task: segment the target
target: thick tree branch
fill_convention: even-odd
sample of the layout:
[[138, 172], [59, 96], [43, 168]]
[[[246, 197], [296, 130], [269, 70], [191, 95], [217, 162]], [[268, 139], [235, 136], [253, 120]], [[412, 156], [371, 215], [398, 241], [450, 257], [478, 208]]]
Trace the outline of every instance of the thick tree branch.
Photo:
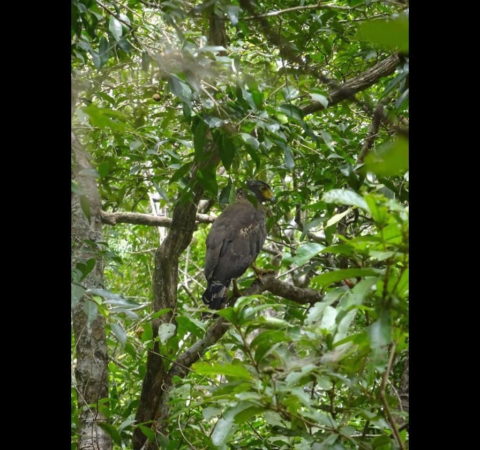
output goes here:
[[[342, 101], [352, 97], [357, 93], [368, 88], [374, 84], [381, 78], [389, 75], [393, 73], [402, 60], [399, 54], [391, 55], [365, 71], [347, 81], [341, 85], [335, 81], [328, 78], [317, 69], [306, 64], [295, 47], [286, 39], [272, 28], [265, 17], [256, 16], [262, 31], [266, 38], [273, 44], [279, 48], [281, 56], [291, 62], [299, 65], [303, 71], [313, 76], [328, 86], [331, 90], [328, 100], [329, 102], [328, 107], [332, 106]], [[305, 115], [325, 109], [324, 105], [318, 102], [315, 102], [302, 108], [303, 115]], [[255, 17], [255, 10], [250, 0], [240, 0], [241, 6]]]
[[[112, 213], [104, 211], [101, 211], [101, 219], [104, 224], [113, 225], [120, 223], [125, 223], [145, 225], [150, 226], [171, 227], [173, 218], [163, 216], [156, 216], [149, 214], [126, 212], [118, 212]], [[197, 212], [195, 223], [213, 223], [216, 217], [205, 214], [198, 214]]]
[[309, 288], [301, 288], [280, 280], [273, 275], [261, 276], [261, 280], [264, 290], [267, 290], [273, 294], [293, 301], [302, 304], [309, 304], [321, 301], [323, 300], [323, 296], [319, 291]]
[[[348, 80], [338, 88], [332, 91], [328, 98], [328, 107], [332, 106], [344, 100], [352, 97], [357, 93], [373, 85], [380, 79], [393, 73], [402, 60], [399, 54], [394, 54], [384, 59], [360, 74]], [[301, 107], [303, 114], [310, 114], [325, 109], [324, 105], [318, 102], [315, 102], [302, 108]]]
[[[289, 61], [299, 65], [304, 70], [317, 78], [328, 86], [332, 86], [332, 81], [321, 73], [311, 67], [306, 65], [304, 60], [300, 57], [297, 49], [286, 39], [272, 28], [266, 18], [257, 16], [258, 18], [258, 23], [265, 37], [273, 44], [279, 48], [280, 54], [282, 57]], [[253, 15], [255, 15], [255, 10], [250, 0], [240, 0], [241, 7], [248, 11]]]

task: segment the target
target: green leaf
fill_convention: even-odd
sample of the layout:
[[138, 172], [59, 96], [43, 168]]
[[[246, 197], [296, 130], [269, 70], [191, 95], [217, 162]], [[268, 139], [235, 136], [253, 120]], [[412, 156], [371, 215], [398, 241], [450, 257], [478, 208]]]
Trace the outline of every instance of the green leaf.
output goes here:
[[222, 163], [227, 170], [229, 170], [234, 158], [235, 154], [235, 147], [234, 142], [231, 137], [224, 133], [221, 134], [217, 140], [220, 155]]
[[341, 220], [352, 211], [352, 208], [349, 208], [344, 211], [340, 213], [336, 214], [330, 218], [327, 222], [325, 226], [325, 228], [327, 228], [337, 223]]
[[225, 47], [221, 46], [204, 46], [198, 50], [199, 53], [206, 52], [214, 53], [214, 54], [219, 52], [226, 51]]
[[213, 445], [218, 446], [222, 446], [226, 441], [232, 429], [234, 417], [233, 416], [226, 419], [223, 418], [218, 421], [212, 433], [211, 438]]
[[371, 325], [369, 329], [370, 340], [372, 348], [377, 349], [383, 346], [388, 345], [391, 341], [391, 327], [390, 320], [389, 316], [387, 312], [383, 312], [380, 316], [380, 318]]
[[91, 103], [91, 104], [84, 108], [83, 107], [83, 111], [89, 116], [89, 120], [92, 126], [100, 128], [107, 128], [118, 131], [125, 131], [128, 127], [126, 123], [125, 124], [126, 117], [123, 113], [105, 108], [98, 108], [95, 104]]
[[295, 164], [294, 162], [292, 149], [287, 145], [286, 146], [285, 144], [284, 149], [285, 167], [290, 170], [294, 168]]
[[335, 150], [334, 147], [333, 140], [330, 134], [327, 132], [323, 130], [321, 130], [320, 133], [326, 145], [327, 145], [329, 149], [333, 151]]
[[217, 311], [217, 314], [222, 317], [233, 323], [237, 323], [236, 311], [235, 311], [233, 307], [228, 307]]
[[241, 424], [248, 421], [249, 420], [253, 417], [265, 411], [266, 408], [257, 406], [252, 406], [242, 411], [236, 415], [235, 416], [234, 422], [237, 424]]
[[333, 332], [336, 326], [336, 322], [335, 322], [337, 314], [337, 310], [334, 308], [330, 306], [326, 306], [326, 307], [323, 313], [322, 319], [319, 325], [319, 329], [324, 329], [328, 331]]
[[326, 108], [328, 107], [328, 98], [323, 95], [315, 93], [310, 93], [312, 100], [321, 104]]
[[175, 172], [172, 176], [169, 181], [169, 183], [172, 183], [177, 181], [185, 176], [189, 171], [192, 166], [192, 162], [188, 162], [182, 166], [177, 170]]
[[312, 282], [319, 284], [320, 286], [325, 287], [331, 284], [345, 279], [352, 278], [368, 276], [377, 276], [381, 273], [379, 270], [370, 268], [350, 268], [348, 269], [341, 269], [322, 274], [313, 278], [312, 277]]
[[188, 332], [189, 332], [196, 336], [200, 338], [204, 335], [205, 331], [203, 327], [192, 318], [182, 315], [176, 317], [176, 321], [178, 325], [178, 337], [181, 338]]
[[121, 324], [117, 322], [118, 323], [112, 323], [111, 325], [111, 329], [113, 333], [123, 348], [125, 344], [127, 339], [127, 335]]
[[71, 286], [71, 307], [74, 308], [78, 303], [83, 296], [85, 292], [85, 288], [79, 285], [72, 283]]
[[294, 386], [298, 384], [307, 376], [309, 376], [312, 371], [317, 369], [317, 366], [313, 364], [308, 364], [302, 367], [301, 367], [300, 371], [292, 371], [286, 376], [285, 381], [287, 386]]
[[209, 192], [212, 197], [216, 198], [218, 191], [218, 185], [216, 179], [216, 174], [214, 166], [210, 166], [197, 172], [197, 177], [200, 182], [207, 192]]
[[367, 277], [359, 282], [351, 289], [347, 291], [340, 302], [339, 306], [344, 309], [350, 308], [352, 306], [357, 306], [363, 304], [363, 301], [372, 290], [372, 286], [377, 282], [377, 277]]
[[359, 26], [356, 37], [360, 40], [366, 40], [377, 46], [391, 50], [397, 50], [407, 54], [409, 50], [408, 29], [408, 18], [404, 13], [402, 15], [392, 20], [376, 20], [365, 22]]
[[275, 345], [281, 342], [289, 342], [290, 338], [283, 331], [277, 330], [269, 330], [261, 333], [255, 337], [251, 343], [251, 347], [255, 350], [255, 360], [258, 362], [262, 360], [270, 350], [272, 350]]
[[104, 422], [97, 422], [99, 426], [107, 432], [115, 443], [120, 446], [122, 445], [122, 439], [120, 434], [116, 427], [111, 424]]
[[356, 206], [367, 211], [369, 211], [367, 204], [363, 198], [360, 195], [353, 191], [345, 189], [334, 189], [327, 192], [323, 195], [322, 200], [328, 203], [344, 204], [345, 205]]
[[366, 169], [380, 176], [391, 176], [403, 174], [408, 168], [408, 140], [402, 137], [400, 137], [392, 142], [383, 145], [375, 151], [371, 151], [365, 158], [365, 165]]
[[375, 438], [371, 441], [372, 449], [375, 450], [392, 450], [396, 448], [393, 444], [392, 440], [389, 436], [383, 435], [384, 436], [379, 436]]
[[135, 415], [133, 414], [131, 414], [128, 418], [123, 421], [118, 427], [118, 430], [121, 431], [128, 427], [136, 422]]
[[195, 152], [195, 159], [199, 161], [202, 160], [205, 153], [206, 132], [207, 132], [208, 128], [207, 124], [203, 120], [199, 119], [194, 122], [193, 131], [193, 140]]
[[283, 104], [279, 106], [279, 110], [285, 114], [289, 117], [299, 122], [303, 123], [303, 112], [296, 106], [289, 104]]
[[327, 307], [327, 303], [323, 302], [317, 302], [309, 309], [308, 314], [305, 320], [305, 324], [308, 325], [312, 324], [318, 321], [322, 317], [324, 309]]
[[218, 416], [222, 411], [223, 410], [221, 408], [209, 407], [203, 409], [202, 410], [202, 415], [205, 421], [208, 421], [214, 417]]
[[81, 280], [82, 280], [90, 273], [91, 273], [94, 268], [96, 263], [96, 259], [92, 258], [89, 258], [85, 263], [79, 262], [76, 264], [76, 268], [80, 270], [82, 274]]
[[252, 149], [257, 150], [258, 150], [260, 144], [259, 143], [257, 139], [251, 135], [247, 133], [240, 133], [240, 135], [244, 142], [248, 144]]
[[240, 365], [230, 364], [215, 364], [211, 365], [207, 363], [203, 362], [198, 362], [192, 365], [193, 370], [197, 372], [198, 374], [212, 377], [222, 375], [238, 378], [245, 379], [251, 379], [252, 377], [250, 373], [244, 367]]
[[364, 198], [367, 204], [371, 215], [374, 221], [378, 224], [382, 225], [386, 223], [388, 217], [388, 213], [387, 209], [384, 205], [384, 197], [377, 195], [369, 194], [365, 194]]
[[290, 258], [285, 258], [286, 262], [290, 262], [299, 266], [304, 264], [310, 260], [325, 248], [325, 246], [317, 243], [310, 242], [310, 243], [303, 244], [297, 248], [296, 255]]
[[122, 23], [115, 18], [116, 17], [110, 16], [109, 25], [109, 30], [112, 34], [117, 42], [121, 39], [123, 31]]
[[349, 329], [349, 328], [353, 321], [358, 311], [358, 310], [355, 309], [350, 311], [342, 318], [338, 324], [337, 329], [337, 331], [334, 338], [333, 343], [336, 343], [340, 341], [345, 338]]
[[154, 431], [150, 428], [140, 424], [138, 426], [142, 432], [147, 438], [149, 441], [154, 442], [156, 436]]
[[168, 83], [171, 90], [173, 94], [177, 96], [182, 101], [189, 105], [191, 101], [192, 95], [192, 91], [188, 84], [187, 84], [174, 74], [170, 74], [168, 79]]

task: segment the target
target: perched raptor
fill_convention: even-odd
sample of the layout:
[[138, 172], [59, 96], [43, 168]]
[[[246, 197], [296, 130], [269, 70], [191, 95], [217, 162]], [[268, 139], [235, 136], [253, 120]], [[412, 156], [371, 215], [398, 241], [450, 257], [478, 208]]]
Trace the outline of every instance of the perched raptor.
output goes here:
[[208, 283], [207, 288], [202, 297], [203, 302], [213, 309], [220, 309], [226, 302], [227, 290], [232, 279], [235, 279], [242, 275], [255, 260], [262, 247], [266, 237], [265, 213], [260, 203], [274, 200], [272, 190], [266, 183], [256, 180], [247, 181], [247, 188], [255, 194], [251, 202], [246, 191], [241, 189], [237, 191], [237, 197], [235, 202], [227, 207], [224, 211], [215, 221], [206, 240], [206, 258], [204, 272]]

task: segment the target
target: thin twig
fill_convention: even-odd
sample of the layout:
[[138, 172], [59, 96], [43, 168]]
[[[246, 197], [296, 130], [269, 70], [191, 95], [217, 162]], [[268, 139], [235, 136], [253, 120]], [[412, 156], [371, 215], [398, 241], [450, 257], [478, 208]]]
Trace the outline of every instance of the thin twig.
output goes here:
[[349, 11], [355, 8], [334, 5], [330, 4], [320, 4], [320, 1], [317, 5], [297, 6], [281, 10], [271, 11], [267, 13], [245, 17], [241, 20], [254, 20], [267, 17], [271, 17], [287, 13], [304, 10], [313, 9], [332, 9]]
[[401, 450], [405, 450], [405, 446], [401, 439], [396, 425], [392, 415], [387, 401], [385, 392], [388, 379], [393, 363], [395, 352], [396, 344], [392, 342], [391, 346], [389, 358], [386, 370], [385, 370], [380, 388], [380, 395], [384, 408], [387, 420], [392, 428], [395, 438]]

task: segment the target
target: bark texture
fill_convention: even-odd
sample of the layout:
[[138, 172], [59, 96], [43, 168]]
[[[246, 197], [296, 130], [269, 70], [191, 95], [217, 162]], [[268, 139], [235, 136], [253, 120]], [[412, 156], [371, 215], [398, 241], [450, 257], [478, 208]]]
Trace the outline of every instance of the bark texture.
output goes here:
[[[165, 216], [156, 216], [148, 214], [125, 212], [117, 212], [113, 213], [101, 211], [101, 218], [103, 223], [111, 225], [115, 225], [119, 223], [125, 223], [145, 225], [151, 226], [168, 227], [172, 227], [172, 218]], [[213, 223], [216, 217], [205, 214], [197, 213], [195, 218], [196, 223]]]
[[[352, 97], [357, 93], [375, 84], [379, 79], [392, 74], [401, 62], [401, 58], [399, 54], [395, 54], [386, 58], [360, 74], [348, 80], [339, 87], [333, 90], [329, 96], [328, 100], [329, 102], [328, 106], [331, 106], [344, 100]], [[306, 115], [325, 109], [324, 105], [318, 102], [315, 102], [302, 108], [302, 112]]]
[[[112, 446], [111, 437], [98, 425], [106, 420], [99, 407], [101, 400], [108, 398], [108, 389], [107, 368], [108, 360], [106, 342], [104, 317], [99, 314], [90, 322], [84, 307], [88, 301], [84, 295], [72, 309], [73, 330], [76, 344], [75, 379], [80, 417], [78, 450], [110, 450]], [[101, 239], [100, 199], [95, 180], [91, 172], [91, 167], [88, 157], [77, 138], [72, 133], [73, 167], [73, 176], [81, 191], [80, 195], [72, 194], [72, 266], [75, 267], [77, 263], [85, 263], [90, 259], [96, 259], [95, 267], [81, 282], [84, 289], [103, 287], [103, 271], [102, 262], [94, 245], [88, 244], [87, 240], [94, 243]], [[87, 204], [91, 218], [87, 217], [80, 203]]]

